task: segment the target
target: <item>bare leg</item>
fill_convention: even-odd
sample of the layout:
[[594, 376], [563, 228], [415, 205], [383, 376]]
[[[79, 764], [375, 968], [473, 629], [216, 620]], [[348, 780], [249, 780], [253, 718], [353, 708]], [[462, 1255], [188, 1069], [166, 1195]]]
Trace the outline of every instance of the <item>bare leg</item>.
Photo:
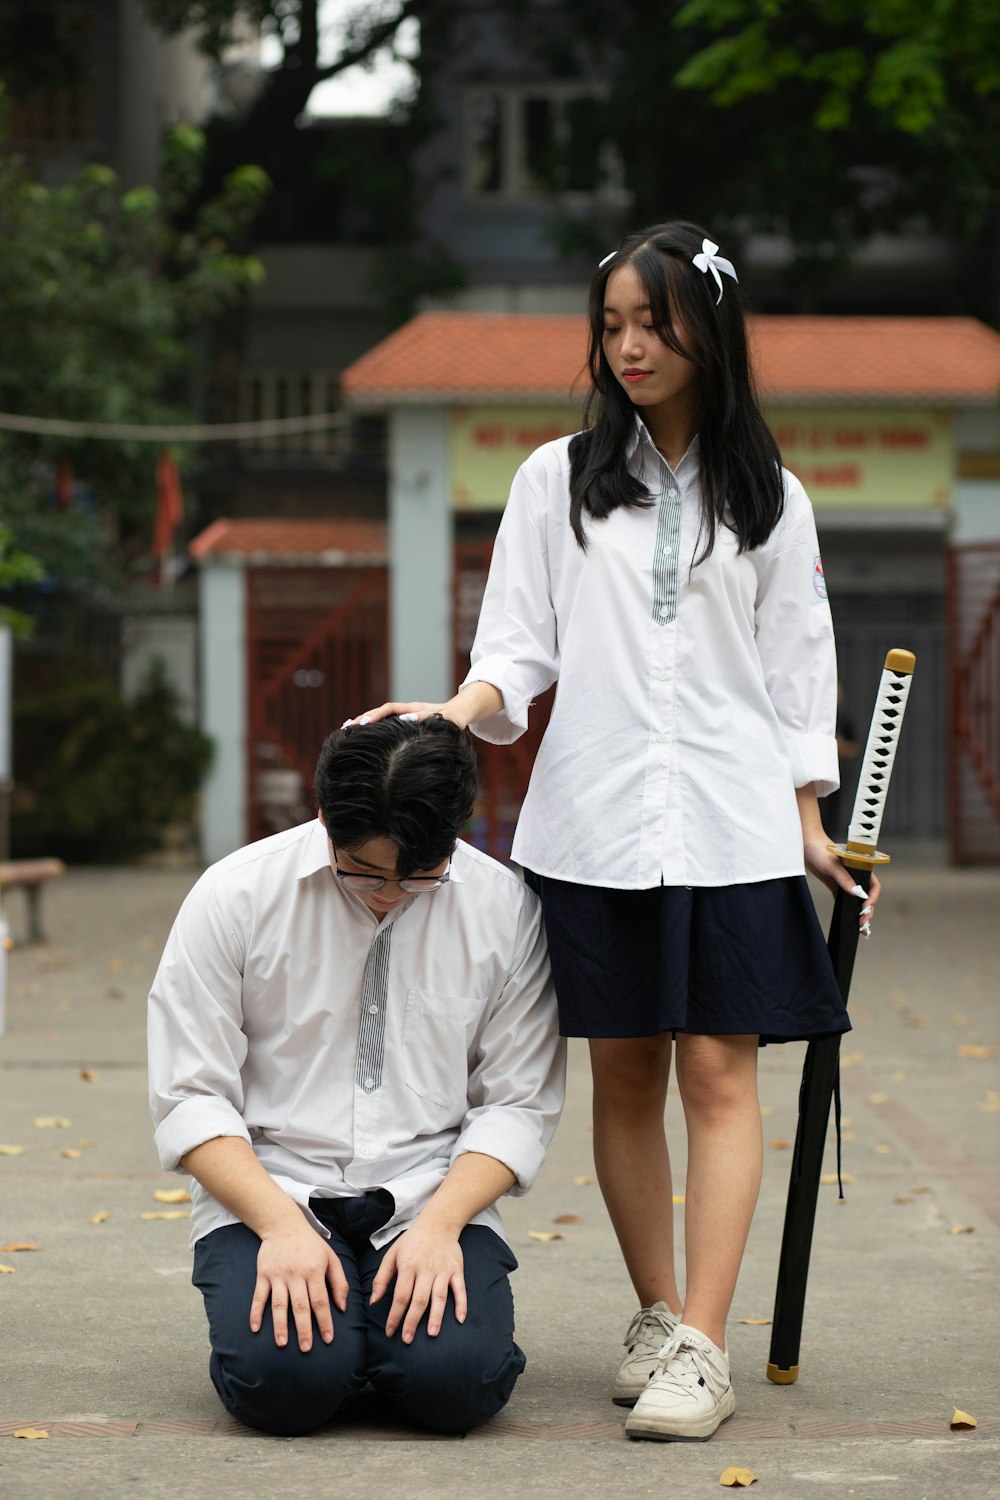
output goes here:
[[590, 1040], [593, 1081], [594, 1151], [598, 1180], [630, 1276], [643, 1308], [662, 1300], [676, 1313], [681, 1309], [674, 1268], [672, 1182], [664, 1125], [664, 1113], [671, 1058], [671, 1038], [667, 1035], [644, 1038]]
[[682, 1035], [677, 1037], [677, 1074], [688, 1130], [688, 1166], [685, 1190], [686, 1290], [682, 1322], [699, 1330], [721, 1348], [725, 1346], [726, 1323], [759, 1190], [762, 1170], [762, 1137], [757, 1087], [757, 1036], [706, 1036]]

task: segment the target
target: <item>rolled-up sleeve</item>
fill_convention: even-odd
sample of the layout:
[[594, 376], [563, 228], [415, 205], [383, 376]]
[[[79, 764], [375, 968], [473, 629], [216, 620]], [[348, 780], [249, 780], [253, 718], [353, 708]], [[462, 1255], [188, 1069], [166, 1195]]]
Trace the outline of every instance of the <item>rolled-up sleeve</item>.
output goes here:
[[566, 1043], [559, 1035], [556, 1003], [538, 901], [527, 892], [510, 973], [501, 993], [480, 1029], [475, 1065], [470, 1074], [468, 1094], [470, 1106], [451, 1154], [452, 1161], [463, 1152], [479, 1152], [503, 1162], [517, 1177], [511, 1195], [523, 1193], [531, 1186], [556, 1128], [565, 1099]]
[[755, 637], [766, 688], [782, 728], [796, 788], [814, 782], [818, 797], [827, 795], [839, 786], [836, 728], [837, 667], [833, 628], [812, 508], [799, 482], [789, 475], [786, 511], [772, 556], [759, 583], [755, 614]]
[[462, 685], [475, 681], [488, 681], [501, 692], [505, 705], [499, 713], [469, 725], [475, 734], [490, 743], [503, 744], [516, 740], [526, 729], [531, 702], [555, 681], [560, 667], [555, 612], [553, 607], [544, 529], [537, 522], [543, 498], [523, 465], [516, 475], [496, 540], [477, 630], [471, 653], [471, 668]]
[[179, 1171], [181, 1158], [194, 1147], [221, 1135], [251, 1139], [243, 1118], [242, 1067], [248, 1047], [242, 1028], [242, 948], [210, 874], [197, 883], [181, 908], [167, 942], [149, 997], [148, 1038], [150, 1104], [155, 1126], [155, 1141], [162, 1167]]

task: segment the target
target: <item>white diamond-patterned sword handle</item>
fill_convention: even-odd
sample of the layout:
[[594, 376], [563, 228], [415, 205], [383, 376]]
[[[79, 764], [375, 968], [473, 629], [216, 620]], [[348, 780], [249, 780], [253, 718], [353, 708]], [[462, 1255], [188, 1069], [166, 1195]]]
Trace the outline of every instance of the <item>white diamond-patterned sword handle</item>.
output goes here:
[[909, 692], [915, 667], [915, 655], [907, 650], [893, 649], [888, 652], [877, 695], [869, 735], [862, 762], [853, 811], [848, 830], [846, 851], [868, 857], [875, 857], [888, 788]]

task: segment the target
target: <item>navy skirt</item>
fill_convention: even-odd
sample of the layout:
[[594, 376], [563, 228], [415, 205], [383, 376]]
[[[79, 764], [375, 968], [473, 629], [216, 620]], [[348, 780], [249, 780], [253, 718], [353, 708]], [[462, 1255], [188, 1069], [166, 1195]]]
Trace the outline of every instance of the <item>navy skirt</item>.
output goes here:
[[666, 886], [642, 890], [616, 890], [565, 882], [525, 871], [526, 882], [540, 895], [558, 1003], [561, 1035], [592, 1038], [627, 1038], [678, 1032], [705, 1035], [757, 1034], [762, 1044], [844, 1033], [851, 1029], [806, 879], [794, 876], [723, 887]]

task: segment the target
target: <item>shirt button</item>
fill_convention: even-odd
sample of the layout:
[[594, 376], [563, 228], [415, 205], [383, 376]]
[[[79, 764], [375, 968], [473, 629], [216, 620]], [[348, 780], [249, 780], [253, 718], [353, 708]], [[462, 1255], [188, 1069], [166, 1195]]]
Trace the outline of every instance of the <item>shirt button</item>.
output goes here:
[[370, 1154], [368, 1146], [360, 1145], [357, 1147], [356, 1154], [360, 1157], [366, 1157]]
[[670, 611], [668, 607], [662, 607], [659, 612], [659, 617], [664, 620], [665, 620], [669, 617]]
[[678, 499], [678, 492], [674, 489], [668, 490], [668, 499], [673, 500]]
[[670, 736], [666, 733], [661, 733], [656, 736], [657, 742], [660, 743], [665, 743], [669, 742]]
[[368, 1009], [370, 1014], [377, 1015], [379, 1009], [376, 1004], [371, 1004]]
[[366, 1089], [370, 1089], [374, 1087], [375, 1081], [373, 1077], [366, 1077], [364, 1080], [364, 1086]]
[[673, 550], [671, 546], [665, 546], [663, 550], [663, 555], [669, 558], [672, 554]]

